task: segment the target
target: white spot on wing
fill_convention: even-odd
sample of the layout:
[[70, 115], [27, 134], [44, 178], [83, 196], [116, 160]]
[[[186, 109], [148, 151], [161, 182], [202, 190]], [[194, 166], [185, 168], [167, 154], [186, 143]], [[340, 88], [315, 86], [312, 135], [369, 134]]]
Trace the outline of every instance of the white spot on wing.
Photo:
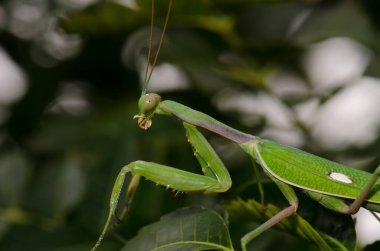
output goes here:
[[352, 179], [348, 176], [344, 174], [336, 172], [331, 172], [329, 175], [330, 178], [337, 181], [349, 184], [353, 183]]

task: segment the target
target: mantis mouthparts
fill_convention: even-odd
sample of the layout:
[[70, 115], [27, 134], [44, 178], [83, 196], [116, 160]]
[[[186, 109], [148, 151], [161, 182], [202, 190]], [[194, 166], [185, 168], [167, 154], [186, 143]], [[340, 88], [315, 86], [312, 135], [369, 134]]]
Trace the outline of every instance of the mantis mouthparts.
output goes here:
[[152, 123], [152, 120], [149, 118], [143, 115], [136, 115], [132, 118], [134, 119], [138, 119], [138, 124], [141, 129], [147, 130], [151, 127]]

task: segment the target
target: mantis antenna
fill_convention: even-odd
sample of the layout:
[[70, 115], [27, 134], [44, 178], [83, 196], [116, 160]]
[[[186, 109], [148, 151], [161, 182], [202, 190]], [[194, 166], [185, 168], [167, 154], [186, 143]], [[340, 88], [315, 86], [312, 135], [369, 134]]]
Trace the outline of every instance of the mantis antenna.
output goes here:
[[150, 60], [152, 52], [153, 41], [153, 37], [154, 15], [154, 8], [155, 4], [154, 0], [152, 0], [151, 9], [150, 33], [149, 38], [149, 46], [145, 71], [144, 82], [142, 91], [142, 95], [146, 94], [147, 87], [151, 78], [153, 72], [157, 62], [160, 51], [164, 38], [170, 14], [172, 7], [173, 0], [169, 0], [169, 2], [165, 20], [163, 30], [160, 36], [160, 37], [157, 50], [155, 54], [155, 56], [152, 63], [151, 70], [149, 71]]

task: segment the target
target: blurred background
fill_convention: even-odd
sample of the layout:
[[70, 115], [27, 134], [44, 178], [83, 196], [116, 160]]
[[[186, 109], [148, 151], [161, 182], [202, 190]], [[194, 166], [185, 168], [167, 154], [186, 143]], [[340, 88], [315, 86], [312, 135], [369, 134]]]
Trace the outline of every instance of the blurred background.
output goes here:
[[[156, 117], [149, 132], [143, 132], [132, 118], [136, 114], [149, 42], [150, 0], [2, 0], [0, 4], [0, 250], [89, 250], [96, 240], [108, 214], [108, 202], [113, 183], [122, 166], [134, 160], [154, 161], [194, 172], [200, 172], [180, 123], [168, 117]], [[379, 56], [380, 2], [376, 0], [359, 1], [321, 0], [175, 0], [164, 44], [148, 90], [206, 113], [240, 130], [299, 148], [344, 164], [372, 172], [380, 162], [380, 60]], [[144, 180], [138, 191], [130, 214], [117, 231], [125, 239], [132, 238], [141, 227], [157, 220], [164, 214], [187, 205], [202, 205], [218, 210], [218, 202], [238, 196], [239, 186], [252, 181], [253, 173], [250, 160], [237, 147], [226, 140], [206, 132], [206, 136], [221, 155], [232, 175], [234, 186], [229, 193], [215, 197], [199, 195], [177, 195]], [[380, 224], [363, 210], [357, 216], [357, 233], [361, 246], [380, 238]], [[286, 251], [306, 247], [297, 243], [298, 239], [275, 232], [263, 239], [255, 250], [270, 250], [280, 242]], [[168, 1], [160, 0], [155, 5], [155, 45], [162, 30]], [[109, 235], [100, 250], [119, 250], [123, 242]], [[238, 243], [239, 234], [233, 234], [234, 242]]]

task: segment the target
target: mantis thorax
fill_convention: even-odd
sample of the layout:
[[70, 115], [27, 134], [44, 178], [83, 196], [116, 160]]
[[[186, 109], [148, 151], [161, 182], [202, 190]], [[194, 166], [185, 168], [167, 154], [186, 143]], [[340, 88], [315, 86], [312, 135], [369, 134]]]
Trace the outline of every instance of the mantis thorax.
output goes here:
[[152, 93], [142, 95], [138, 102], [139, 112], [140, 113], [133, 118], [138, 118], [138, 123], [139, 127], [145, 130], [147, 130], [151, 127], [152, 123], [152, 118], [161, 100], [161, 98], [158, 94]]
[[255, 137], [255, 138], [251, 140], [244, 143], [240, 144], [240, 146], [246, 153], [254, 158], [255, 158], [256, 154], [255, 149], [256, 145], [261, 141], [261, 138], [257, 137]]

